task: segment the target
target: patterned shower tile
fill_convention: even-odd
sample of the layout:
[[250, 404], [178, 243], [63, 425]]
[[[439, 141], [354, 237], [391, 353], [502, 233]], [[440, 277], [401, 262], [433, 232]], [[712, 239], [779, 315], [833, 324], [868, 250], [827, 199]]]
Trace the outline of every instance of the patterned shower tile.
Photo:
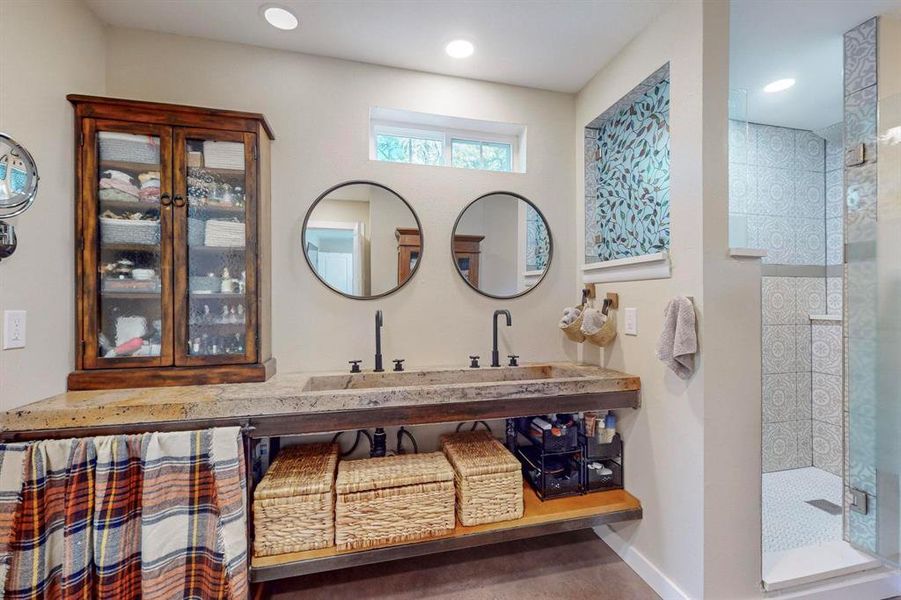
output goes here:
[[757, 165], [773, 167], [788, 169], [794, 166], [795, 153], [794, 130], [778, 127], [761, 125], [758, 130], [757, 151]]
[[784, 168], [757, 166], [754, 172], [756, 179], [756, 194], [748, 206], [748, 212], [752, 214], [775, 216], [792, 216], [795, 212], [795, 192], [793, 178], [794, 172]]
[[796, 294], [796, 279], [787, 277], [762, 277], [762, 308], [763, 324], [767, 325], [780, 324], [792, 324], [797, 323]]
[[813, 372], [837, 376], [842, 376], [842, 329], [840, 323], [831, 323], [827, 324], [813, 324], [812, 329], [812, 344], [811, 348]]
[[811, 374], [808, 370], [807, 372], [799, 372], [795, 374], [796, 409], [795, 413], [798, 420], [808, 420], [812, 418], [812, 378]]
[[824, 222], [822, 218], [798, 218], [794, 219], [788, 218], [789, 226], [793, 228], [795, 232], [794, 252], [790, 259], [790, 264], [813, 265], [824, 265], [826, 258], [826, 243]]
[[812, 419], [827, 423], [841, 428], [842, 422], [842, 377], [817, 373], [812, 373]]
[[822, 172], [794, 171], [794, 211], [795, 216], [816, 217], [824, 214], [825, 208], [825, 189], [824, 176]]
[[853, 149], [862, 143], [865, 147], [865, 160], [872, 163], [876, 158], [877, 98], [877, 92], [876, 87], [869, 87], [855, 92], [845, 98], [845, 131], [844, 146], [846, 150]]
[[729, 163], [729, 208], [730, 212], [743, 214], [748, 212], [750, 207], [756, 205], [757, 189], [756, 189], [754, 172], [756, 167], [749, 165], [738, 163]]
[[825, 140], [819, 136], [810, 131], [802, 130], [794, 130], [795, 158], [795, 169], [802, 171], [813, 171], [821, 173], [825, 170]]
[[843, 263], [844, 255], [843, 242], [844, 244], [843, 221], [841, 217], [831, 218], [826, 219], [826, 265], [839, 265]]
[[874, 85], [877, 81], [876, 55], [877, 49], [877, 19], [873, 18], [846, 32], [844, 36], [844, 52], [845, 96], [866, 87]]
[[741, 164], [753, 164], [756, 159], [756, 144], [757, 130], [746, 122], [735, 120], [733, 119], [729, 121], [729, 162]]
[[795, 329], [794, 325], [763, 325], [763, 332], [762, 347], [763, 373], [792, 373], [795, 369], [796, 350]]
[[841, 171], [844, 162], [843, 151], [843, 147], [841, 139], [845, 123], [841, 122], [836, 124], [841, 130], [838, 135], [838, 141], [831, 141], [827, 140], [825, 154], [825, 166], [826, 172]]
[[793, 322], [800, 324], [809, 324], [809, 315], [818, 315], [826, 313], [826, 282], [825, 278], [819, 277], [802, 277], [795, 278], [796, 294], [796, 314]]
[[795, 361], [795, 371], [798, 373], [810, 373], [812, 365], [811, 358], [811, 328], [810, 324], [795, 325], [796, 356]]
[[829, 277], [826, 279], [827, 289], [827, 314], [832, 315], [842, 315], [843, 291], [843, 278], [839, 276], [837, 277]]
[[794, 373], [782, 373], [778, 374], [763, 374], [763, 418], [765, 423], [780, 422], [803, 419], [804, 417], [798, 414], [798, 407], [796, 391], [796, 379]]
[[868, 510], [867, 514], [862, 514], [852, 510], [849, 514], [849, 538], [851, 543], [873, 553], [877, 552], [877, 525], [878, 503], [878, 498], [872, 495], [868, 499]]
[[763, 424], [763, 472], [770, 472], [812, 466], [811, 435], [810, 420]]
[[827, 218], [839, 218], [843, 217], [844, 199], [843, 170], [830, 171], [825, 174], [826, 204], [826, 214]]
[[751, 215], [748, 222], [749, 239], [752, 247], [766, 249], [768, 253], [763, 262], [767, 264], [791, 264], [795, 253], [795, 232], [787, 218]]
[[845, 180], [846, 187], [845, 196], [847, 207], [847, 242], [851, 243], [855, 242], [874, 241], [876, 237], [877, 227], [877, 171], [875, 162], [864, 165], [848, 168]]
[[840, 426], [813, 420], [812, 427], [813, 466], [823, 469], [838, 476], [842, 476], [842, 435]]

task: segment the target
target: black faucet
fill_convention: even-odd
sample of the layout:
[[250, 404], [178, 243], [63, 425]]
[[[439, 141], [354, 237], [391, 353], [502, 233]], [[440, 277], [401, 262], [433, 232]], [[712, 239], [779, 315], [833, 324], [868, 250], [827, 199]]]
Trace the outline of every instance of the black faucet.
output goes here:
[[374, 372], [383, 372], [383, 359], [381, 351], [381, 336], [380, 332], [383, 325], [383, 314], [381, 310], [377, 310], [375, 314], [375, 363]]
[[510, 311], [505, 309], [503, 310], [495, 310], [493, 317], [493, 341], [492, 358], [491, 367], [500, 367], [498, 344], [498, 332], [497, 317], [500, 315], [506, 315], [506, 323], [508, 327], [512, 325], [512, 319]]

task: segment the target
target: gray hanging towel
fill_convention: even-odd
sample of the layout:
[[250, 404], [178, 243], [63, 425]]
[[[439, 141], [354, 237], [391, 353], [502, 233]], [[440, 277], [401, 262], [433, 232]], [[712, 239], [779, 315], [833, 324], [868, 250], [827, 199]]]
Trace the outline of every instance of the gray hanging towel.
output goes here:
[[697, 350], [697, 337], [694, 307], [692, 301], [682, 295], [669, 301], [665, 309], [663, 329], [657, 343], [656, 356], [682, 379], [687, 379], [692, 375], [695, 365], [695, 354]]

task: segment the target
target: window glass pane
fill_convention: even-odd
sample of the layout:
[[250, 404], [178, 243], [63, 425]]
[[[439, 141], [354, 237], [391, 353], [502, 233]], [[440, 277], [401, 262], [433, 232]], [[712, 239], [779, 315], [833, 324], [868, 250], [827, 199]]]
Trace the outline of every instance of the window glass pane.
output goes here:
[[477, 169], [482, 168], [481, 151], [481, 144], [478, 142], [474, 142], [459, 140], [452, 140], [452, 163], [454, 167]]
[[377, 159], [382, 161], [401, 162], [410, 162], [410, 138], [394, 136], [390, 135], [378, 134], [376, 138], [376, 149]]
[[415, 164], [432, 165], [439, 165], [443, 164], [442, 156], [443, 152], [443, 144], [440, 140], [410, 138], [411, 150], [411, 162]]
[[510, 145], [506, 144], [484, 142], [482, 145], [482, 169], [496, 171], [511, 171], [511, 149]]

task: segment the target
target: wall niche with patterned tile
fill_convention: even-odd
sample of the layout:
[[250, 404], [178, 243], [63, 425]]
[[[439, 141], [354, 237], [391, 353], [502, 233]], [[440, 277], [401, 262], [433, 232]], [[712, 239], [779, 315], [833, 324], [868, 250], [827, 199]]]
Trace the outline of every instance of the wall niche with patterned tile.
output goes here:
[[659, 69], [585, 127], [585, 265], [591, 265], [651, 255], [667, 251], [670, 244], [670, 131], [669, 122], [670, 82], [669, 63]]

